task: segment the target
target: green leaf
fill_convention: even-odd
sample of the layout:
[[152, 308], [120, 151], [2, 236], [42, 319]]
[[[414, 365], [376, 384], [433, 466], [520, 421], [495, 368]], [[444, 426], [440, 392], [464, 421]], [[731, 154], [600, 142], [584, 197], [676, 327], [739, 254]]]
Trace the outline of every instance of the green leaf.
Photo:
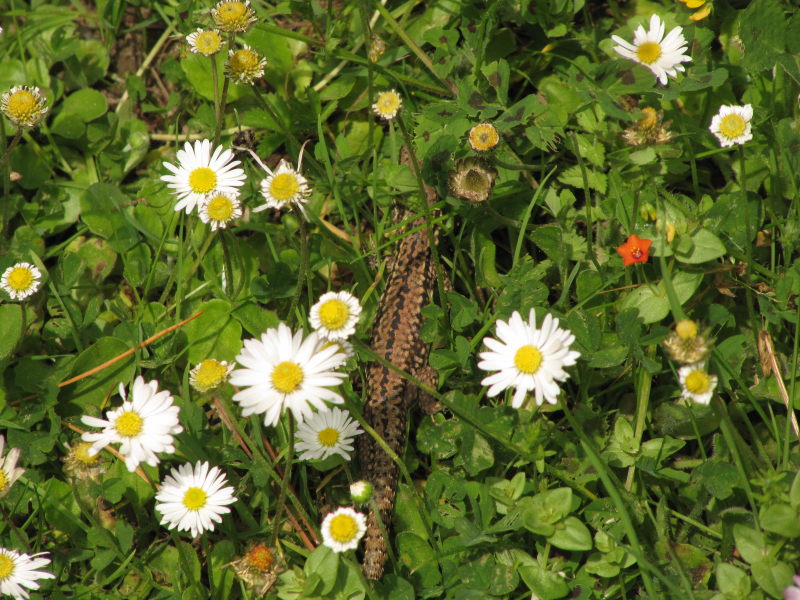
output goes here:
[[780, 599], [784, 597], [782, 592], [787, 587], [792, 585], [793, 577], [795, 571], [789, 564], [775, 560], [772, 558], [753, 563], [751, 567], [753, 578], [758, 585], [773, 598]]
[[727, 563], [720, 563], [716, 569], [715, 578], [720, 589], [727, 597], [744, 600], [749, 594], [751, 590], [750, 579], [746, 572], [734, 566]]
[[735, 543], [738, 550], [743, 559], [752, 565], [765, 559], [767, 555], [767, 550], [763, 534], [756, 530], [741, 523], [736, 523], [733, 530]]
[[95, 183], [87, 189], [80, 202], [81, 208], [81, 219], [93, 233], [107, 240], [114, 250], [121, 253], [126, 252], [139, 242], [138, 232], [130, 223], [125, 212], [132, 203], [116, 186], [104, 183]]
[[318, 583], [313, 588], [313, 592], [319, 595], [324, 595], [333, 590], [336, 584], [339, 565], [339, 553], [334, 552], [324, 544], [321, 544], [308, 556], [303, 569], [307, 577], [314, 575], [314, 581]]
[[[620, 305], [621, 309], [635, 308], [639, 311], [639, 315], [645, 324], [655, 323], [666, 317], [670, 313], [669, 301], [662, 281], [656, 286], [649, 284], [645, 284], [634, 290], [622, 299]], [[703, 273], [678, 272], [673, 278], [673, 284], [678, 300], [681, 305], [688, 301], [697, 289], [702, 281]]]
[[687, 253], [683, 253], [676, 250], [675, 255], [678, 261], [689, 264], [698, 264], [721, 257], [726, 253], [726, 248], [722, 241], [714, 234], [709, 230], [703, 228], [691, 235], [692, 249]]
[[744, 54], [743, 65], [748, 72], [755, 74], [764, 70], [773, 68], [775, 61], [775, 57], [784, 53], [787, 23], [781, 3], [776, 0], [754, 0], [739, 16], [739, 34], [746, 49]]
[[4, 359], [12, 353], [22, 335], [23, 308], [18, 304], [6, 304], [0, 306], [0, 360]]
[[566, 597], [569, 593], [569, 587], [561, 575], [546, 570], [542, 567], [538, 565], [526, 565], [519, 568], [519, 572], [522, 578], [529, 588], [539, 600], [556, 600]]
[[197, 363], [207, 358], [212, 358], [229, 361], [235, 358], [242, 346], [241, 337], [241, 325], [231, 314], [231, 304], [222, 300], [212, 300], [198, 307], [203, 311], [201, 315], [186, 325], [184, 329], [189, 347], [188, 358], [191, 363]]
[[577, 551], [587, 551], [592, 549], [592, 537], [590, 532], [584, 523], [574, 516], [570, 516], [555, 525], [555, 532], [547, 538], [552, 545], [564, 550]]
[[106, 113], [108, 109], [108, 104], [105, 96], [100, 92], [90, 88], [86, 88], [73, 93], [64, 100], [62, 107], [61, 114], [65, 116], [74, 116], [79, 118], [84, 122], [88, 122], [98, 118]]
[[797, 511], [787, 504], [781, 503], [763, 505], [760, 511], [760, 519], [762, 527], [766, 530], [777, 534], [787, 538], [793, 538], [800, 537], [800, 518]]
[[412, 580], [416, 582], [417, 587], [428, 588], [438, 585], [441, 581], [441, 576], [435, 554], [428, 542], [411, 532], [402, 532], [396, 536], [398, 551], [398, 558], [412, 574]]
[[[77, 406], [80, 413], [97, 414], [98, 408], [108, 395], [116, 393], [119, 382], [127, 385], [132, 380], [135, 370], [134, 356], [130, 355], [125, 358], [113, 364], [94, 374], [66, 387], [62, 393], [64, 398]], [[101, 365], [129, 350], [130, 346], [122, 340], [112, 337], [103, 337], [80, 354], [74, 362], [71, 371], [71, 375], [77, 375]]]

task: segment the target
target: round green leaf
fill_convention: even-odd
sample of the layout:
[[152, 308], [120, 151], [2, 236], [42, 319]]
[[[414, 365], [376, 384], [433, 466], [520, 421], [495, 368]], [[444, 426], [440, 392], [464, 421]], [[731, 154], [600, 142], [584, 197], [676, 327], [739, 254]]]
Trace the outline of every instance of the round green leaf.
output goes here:
[[676, 258], [681, 262], [691, 264], [698, 264], [721, 257], [726, 253], [726, 249], [723, 243], [717, 236], [707, 229], [700, 229], [691, 236], [692, 246], [691, 250], [687, 255], [680, 252], [675, 253]]
[[5, 304], [0, 307], [0, 360], [6, 358], [14, 349], [18, 341], [22, 334], [22, 307], [17, 304]]
[[86, 122], [96, 119], [106, 113], [108, 106], [105, 96], [100, 92], [90, 88], [86, 88], [73, 93], [64, 100], [60, 114], [65, 117], [74, 116], [79, 118]]
[[221, 300], [213, 300], [204, 304], [200, 308], [204, 313], [186, 325], [185, 330], [189, 345], [188, 358], [191, 363], [196, 363], [207, 358], [215, 358], [219, 360], [232, 360], [241, 348], [241, 324], [231, 316], [231, 306], [228, 302]]
[[552, 545], [565, 550], [578, 551], [586, 551], [592, 549], [592, 537], [590, 532], [586, 526], [577, 518], [572, 515], [555, 525], [555, 532], [547, 539]]

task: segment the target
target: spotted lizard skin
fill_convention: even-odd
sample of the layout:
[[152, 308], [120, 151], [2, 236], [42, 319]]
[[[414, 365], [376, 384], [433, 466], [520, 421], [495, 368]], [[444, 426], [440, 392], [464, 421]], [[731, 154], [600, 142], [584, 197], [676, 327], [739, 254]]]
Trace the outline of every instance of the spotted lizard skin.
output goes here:
[[[435, 387], [435, 373], [428, 365], [429, 346], [420, 339], [420, 331], [423, 323], [422, 308], [430, 302], [436, 279], [427, 229], [423, 227], [417, 231], [407, 234], [400, 240], [394, 253], [392, 269], [380, 300], [378, 314], [371, 337], [371, 347], [374, 352], [399, 368], [410, 373], [431, 387]], [[366, 380], [367, 399], [364, 409], [365, 419], [397, 455], [402, 456], [405, 443], [408, 412], [419, 399], [420, 390], [394, 371], [374, 361], [367, 369]], [[381, 521], [386, 528], [390, 526], [399, 468], [370, 435], [359, 435], [358, 452], [361, 465], [362, 478], [373, 483], [375, 503], [379, 510]], [[371, 508], [368, 518], [362, 569], [368, 579], [380, 579], [387, 557], [387, 542], [381, 531], [377, 516]], [[410, 224], [409, 230], [425, 223], [420, 217]], [[435, 194], [431, 187], [427, 191], [429, 204]]]

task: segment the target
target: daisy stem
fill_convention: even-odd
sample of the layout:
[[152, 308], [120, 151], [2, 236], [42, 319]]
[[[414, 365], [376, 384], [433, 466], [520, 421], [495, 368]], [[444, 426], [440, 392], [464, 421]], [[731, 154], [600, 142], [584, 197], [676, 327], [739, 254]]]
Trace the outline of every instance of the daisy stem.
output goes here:
[[292, 298], [288, 314], [292, 319], [296, 309], [306, 280], [308, 276], [309, 255], [308, 234], [305, 218], [300, 208], [296, 204], [292, 204], [292, 209], [299, 223], [300, 253], [300, 262], [296, 287], [295, 291]]
[[220, 102], [219, 77], [216, 56], [217, 55], [211, 55], [209, 59], [211, 63], [212, 78], [214, 95], [215, 117], [215, 133], [214, 135], [215, 145], [217, 145], [221, 137], [222, 125], [222, 114]]
[[684, 312], [673, 285], [671, 269], [667, 265], [663, 252], [659, 257], [659, 264], [661, 272], [663, 285], [666, 292], [673, 318], [676, 323], [686, 318], [685, 312]]
[[223, 289], [232, 294], [234, 289], [233, 278], [234, 277], [230, 253], [226, 239], [226, 232], [221, 229], [218, 232], [223, 253], [224, 267], [224, 273], [226, 273], [225, 283], [224, 284]]
[[[20, 140], [22, 136], [22, 132], [21, 128], [18, 128], [11, 142], [5, 149], [0, 160], [0, 164], [4, 164], [9, 157], [11, 152], [16, 145]], [[5, 133], [6, 132], [2, 131], [3, 137], [3, 141], [5, 144]], [[8, 181], [8, 177], [6, 177], [6, 182]], [[5, 182], [4, 187], [5, 189]]]
[[[745, 158], [743, 145], [739, 144], [737, 148], [740, 164], [740, 184], [742, 196], [742, 209], [744, 212], [745, 222], [746, 240], [744, 245], [747, 264], [747, 271], [752, 270], [753, 260], [753, 244], [754, 230], [751, 212], [749, 208], [747, 194], [747, 179]], [[756, 318], [753, 300], [753, 294], [751, 286], [747, 284], [746, 289], [746, 302], [749, 319], [751, 323], [756, 323]], [[753, 336], [757, 335], [755, 329], [753, 329]], [[748, 273], [747, 280], [751, 279]]]
[[[229, 85], [229, 77], [223, 77], [223, 87], [219, 103], [216, 107], [216, 122], [214, 144], [216, 147], [220, 142], [221, 132], [224, 119], [224, 113]], [[228, 48], [232, 48], [235, 40], [235, 35], [231, 32], [228, 36], [227, 45]], [[215, 86], [215, 93], [216, 91], [216, 84]]]
[[280, 519], [286, 504], [287, 490], [290, 483], [290, 476], [293, 458], [294, 458], [294, 417], [289, 413], [286, 426], [287, 444], [286, 465], [284, 472], [271, 534], [269, 546], [275, 547], [278, 533], [280, 529]]

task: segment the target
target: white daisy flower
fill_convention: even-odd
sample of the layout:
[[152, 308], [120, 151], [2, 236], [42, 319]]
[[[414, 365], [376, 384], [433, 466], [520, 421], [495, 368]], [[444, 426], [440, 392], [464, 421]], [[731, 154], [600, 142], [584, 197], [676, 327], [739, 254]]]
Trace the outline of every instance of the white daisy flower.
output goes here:
[[690, 400], [698, 404], [708, 405], [712, 397], [718, 381], [717, 376], [708, 373], [703, 363], [696, 363], [681, 367], [678, 372], [680, 384], [682, 389], [682, 398]]
[[202, 360], [195, 368], [190, 371], [190, 385], [199, 392], [204, 393], [216, 388], [225, 382], [233, 369], [234, 365], [225, 361], [219, 361], [212, 358]]
[[51, 563], [50, 558], [44, 558], [45, 553], [39, 553], [32, 555], [25, 554], [9, 549], [0, 547], [0, 594], [9, 595], [17, 599], [29, 599], [29, 593], [25, 588], [33, 590], [39, 589], [40, 585], [37, 580], [42, 579], [54, 579], [55, 575], [45, 571], [37, 570]]
[[20, 262], [6, 269], [0, 278], [0, 287], [10, 295], [12, 300], [22, 300], [32, 295], [39, 289], [42, 275], [38, 268], [31, 264], [26, 262]]
[[349, 453], [354, 449], [352, 443], [355, 436], [363, 433], [357, 421], [353, 420], [348, 412], [333, 406], [330, 411], [318, 412], [299, 425], [296, 434], [297, 441], [296, 448], [300, 453], [298, 457], [301, 460], [325, 459], [332, 455], [337, 454], [349, 461], [351, 458]]
[[528, 323], [515, 310], [508, 322], [497, 320], [496, 333], [500, 341], [486, 336], [483, 341], [489, 350], [479, 355], [482, 360], [477, 364], [480, 369], [497, 372], [483, 379], [482, 385], [489, 386], [488, 396], [492, 397], [511, 386], [516, 389], [512, 402], [514, 408], [520, 408], [528, 391], [534, 390], [536, 405], [542, 405], [546, 401], [551, 404], [556, 404], [560, 389], [558, 383], [567, 380], [569, 376], [564, 367], [575, 365], [580, 353], [569, 349], [575, 338], [570, 331], [558, 327], [559, 320], [547, 314], [543, 320], [541, 330], [535, 327], [535, 311], [531, 309]]
[[186, 38], [190, 51], [194, 53], [198, 53], [207, 56], [211, 56], [215, 54], [221, 49], [223, 42], [222, 38], [218, 32], [214, 30], [204, 30], [199, 28], [194, 32], [189, 34]]
[[374, 113], [383, 119], [390, 120], [396, 116], [402, 105], [402, 99], [398, 92], [393, 89], [381, 92], [376, 95], [376, 100], [372, 107]]
[[337, 357], [340, 361], [337, 367], [344, 364], [355, 355], [353, 344], [346, 340], [332, 340], [320, 338], [320, 350], [332, 347], [336, 348], [338, 353]]
[[334, 341], [346, 339], [354, 333], [362, 308], [357, 298], [348, 292], [342, 291], [340, 292], [328, 292], [322, 295], [316, 304], [312, 306], [309, 316], [309, 320], [312, 326], [323, 338]]
[[199, 209], [199, 215], [202, 222], [210, 224], [212, 231], [225, 228], [236, 219], [240, 218], [242, 214], [241, 204], [238, 198], [238, 194], [217, 194], [202, 202]]
[[233, 395], [233, 400], [241, 404], [243, 417], [264, 413], [264, 423], [268, 426], [276, 425], [283, 410], [288, 408], [299, 422], [312, 415], [314, 409], [321, 412], [329, 410], [327, 403], [339, 404], [344, 401], [339, 394], [329, 388], [340, 384], [345, 375], [334, 371], [343, 361], [336, 347], [321, 349], [318, 334], [314, 332], [304, 338], [303, 330], [293, 334], [289, 327], [282, 323], [278, 327], [269, 329], [259, 339], [244, 340], [244, 347], [236, 359], [243, 368], [234, 370], [230, 377], [231, 384], [245, 388]]
[[259, 212], [271, 208], [280, 209], [293, 203], [303, 207], [311, 191], [306, 179], [299, 173], [300, 165], [296, 172], [285, 159], [282, 158], [274, 172], [262, 164], [262, 166], [269, 175], [260, 182], [261, 194], [267, 202], [253, 209], [253, 212]]
[[173, 404], [173, 398], [167, 390], [158, 392], [158, 381], [146, 383], [140, 375], [133, 383], [130, 402], [127, 398], [123, 383], [119, 387], [119, 392], [123, 399], [123, 403], [119, 408], [106, 412], [107, 419], [84, 415], [81, 421], [89, 426], [103, 428], [100, 433], [87, 432], [82, 435], [82, 439], [93, 444], [88, 453], [96, 456], [107, 444], [120, 443], [119, 451], [125, 458], [125, 465], [132, 473], [142, 461], [154, 467], [159, 461], [157, 453], [174, 453], [173, 436], [182, 432], [183, 428], [179, 423], [179, 407]]
[[717, 113], [712, 119], [709, 129], [718, 139], [722, 147], [733, 146], [735, 143], [741, 145], [752, 139], [751, 126], [751, 122], [753, 114], [752, 106], [749, 103], [743, 106], [729, 105], [722, 105]]
[[180, 531], [188, 531], [194, 537], [207, 530], [213, 531], [215, 527], [214, 523], [220, 523], [222, 519], [221, 515], [229, 513], [231, 509], [227, 507], [238, 499], [233, 495], [234, 487], [226, 485], [228, 480], [218, 467], [210, 468], [209, 463], [199, 461], [193, 466], [188, 463], [173, 469], [165, 478], [156, 496], [156, 510], [162, 514], [161, 525], [166, 524], [168, 529], [176, 528]]
[[328, 514], [324, 519], [321, 525], [321, 531], [324, 545], [330, 548], [335, 552], [342, 552], [357, 548], [358, 543], [366, 531], [366, 518], [364, 514], [360, 513], [349, 507], [340, 507], [335, 511]]
[[176, 155], [178, 166], [166, 162], [162, 164], [173, 174], [161, 176], [179, 199], [173, 210], [178, 211], [184, 209], [189, 215], [196, 206], [217, 194], [232, 194], [237, 195], [246, 178], [244, 171], [240, 168], [233, 168], [241, 163], [235, 159], [231, 150], [224, 150], [222, 146], [217, 146], [211, 154], [211, 140], [196, 141], [193, 146], [187, 141], [183, 150], [179, 150]]
[[663, 86], [667, 84], [668, 76], [676, 77], [678, 71], [682, 72], [686, 69], [680, 63], [691, 61], [691, 57], [683, 53], [688, 49], [688, 44], [683, 35], [681, 27], [675, 27], [664, 37], [665, 25], [658, 15], [652, 15], [650, 22], [650, 28], [647, 32], [641, 24], [635, 31], [633, 44], [615, 35], [611, 39], [618, 44], [614, 49], [617, 53], [650, 69], [658, 79]]
[[0, 436], [0, 498], [6, 495], [11, 487], [24, 472], [25, 470], [16, 466], [20, 453], [19, 448], [13, 448], [9, 449], [8, 454], [3, 456], [6, 441], [4, 436]]
[[19, 127], [33, 127], [38, 124], [49, 109], [39, 87], [22, 85], [13, 87], [7, 92], [0, 96], [0, 111], [13, 123]]

